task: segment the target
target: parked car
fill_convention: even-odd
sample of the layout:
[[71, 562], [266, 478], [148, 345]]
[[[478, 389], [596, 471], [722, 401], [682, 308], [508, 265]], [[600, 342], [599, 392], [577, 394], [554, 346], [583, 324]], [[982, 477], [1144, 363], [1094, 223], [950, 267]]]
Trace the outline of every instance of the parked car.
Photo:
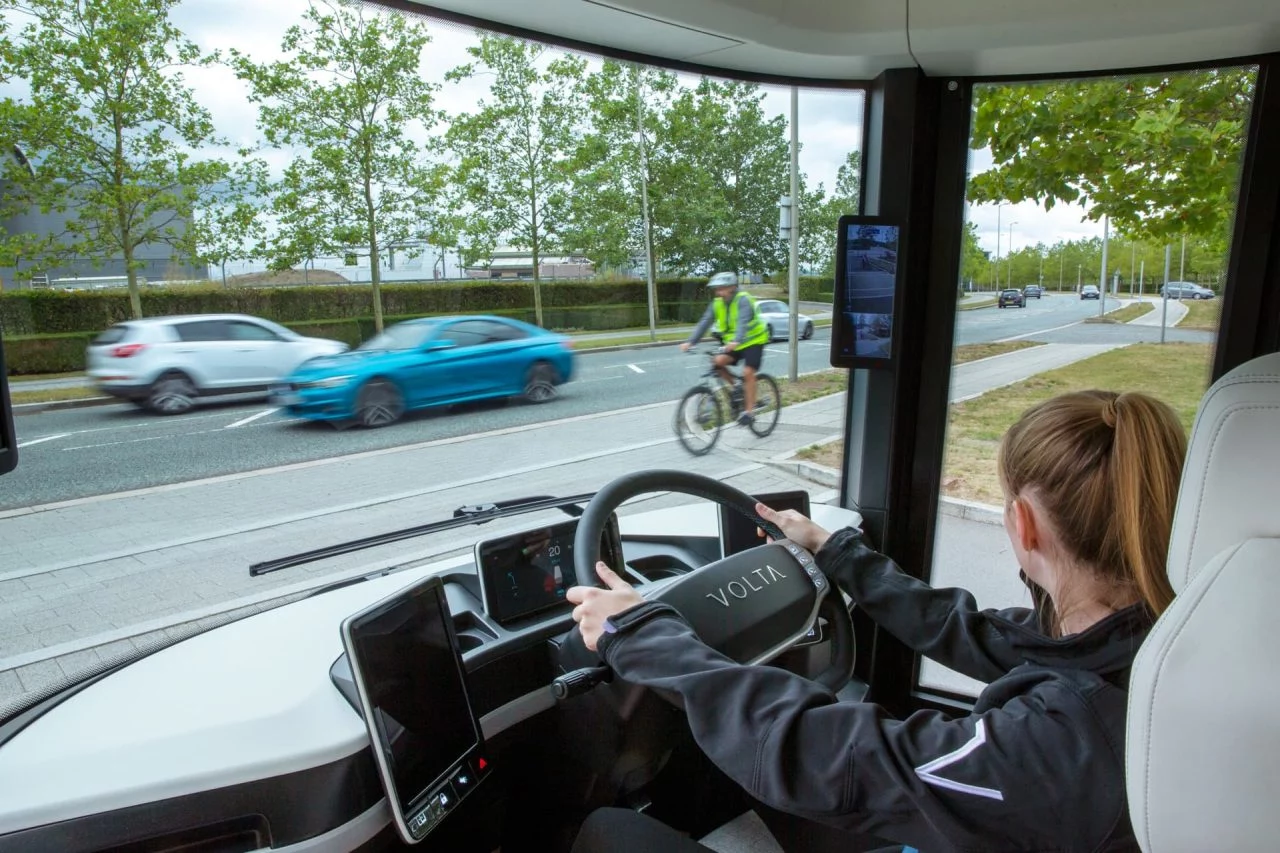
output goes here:
[[1188, 298], [1198, 300], [1215, 298], [1215, 291], [1191, 282], [1170, 282], [1161, 288], [1161, 294], [1175, 299]]
[[495, 316], [455, 316], [417, 319], [394, 324], [350, 352], [314, 359], [299, 366], [272, 394], [273, 403], [286, 407], [291, 415], [309, 419], [376, 427], [394, 423], [407, 411], [491, 398], [519, 396], [531, 403], [543, 403], [557, 396], [557, 387], [574, 377], [574, 355], [568, 338], [522, 322]]
[[1039, 285], [1028, 285], [1023, 288], [1023, 294], [1024, 298], [1034, 298], [1041, 299], [1045, 288]]
[[1100, 299], [1101, 297], [1099, 287], [1095, 285], [1084, 285], [1080, 292], [1080, 300], [1093, 299]]
[[[768, 326], [771, 341], [781, 338], [789, 339], [789, 322], [790, 310], [787, 304], [778, 300], [762, 300], [756, 304], [761, 320]], [[811, 318], [803, 314], [797, 314], [797, 328], [802, 339], [808, 339], [812, 337], [814, 332], [814, 324]]]
[[162, 414], [180, 414], [192, 408], [198, 398], [230, 394], [265, 393], [300, 364], [313, 357], [338, 354], [348, 349], [347, 343], [303, 336], [279, 324], [258, 317], [229, 314], [209, 314], [144, 318], [115, 324], [96, 337], [86, 349], [87, 375], [99, 390]]
[[999, 294], [998, 301], [998, 308], [1004, 308], [1009, 305], [1020, 307], [1024, 307], [1024, 297], [1022, 291], [1015, 289], [1005, 289]]

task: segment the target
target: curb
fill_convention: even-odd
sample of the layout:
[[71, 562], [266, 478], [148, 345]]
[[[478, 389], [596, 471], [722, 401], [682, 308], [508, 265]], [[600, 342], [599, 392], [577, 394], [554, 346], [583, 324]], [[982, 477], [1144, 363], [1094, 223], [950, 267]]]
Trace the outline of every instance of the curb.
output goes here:
[[37, 414], [46, 411], [65, 409], [71, 409], [105, 405], [121, 401], [116, 397], [105, 396], [46, 402], [15, 404], [11, 407], [14, 415]]

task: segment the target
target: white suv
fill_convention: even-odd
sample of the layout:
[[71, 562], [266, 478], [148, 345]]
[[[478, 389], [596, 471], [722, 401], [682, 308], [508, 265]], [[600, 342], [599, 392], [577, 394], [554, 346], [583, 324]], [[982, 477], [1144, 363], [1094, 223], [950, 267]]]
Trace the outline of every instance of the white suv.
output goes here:
[[272, 321], [245, 315], [211, 314], [146, 318], [117, 323], [98, 336], [86, 349], [87, 374], [99, 390], [163, 414], [180, 414], [194, 407], [196, 397], [263, 392], [310, 358], [337, 354], [348, 349], [346, 344], [332, 340], [304, 337]]

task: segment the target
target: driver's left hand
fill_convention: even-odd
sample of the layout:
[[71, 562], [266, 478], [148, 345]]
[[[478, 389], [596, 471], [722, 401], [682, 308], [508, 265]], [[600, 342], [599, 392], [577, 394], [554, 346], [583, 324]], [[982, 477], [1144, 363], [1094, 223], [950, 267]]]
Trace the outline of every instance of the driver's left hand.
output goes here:
[[603, 625], [605, 619], [642, 603], [644, 599], [636, 590], [603, 562], [597, 562], [596, 571], [609, 589], [586, 586], [575, 586], [566, 591], [566, 598], [577, 605], [573, 611], [573, 619], [578, 625], [587, 650], [596, 651], [598, 641], [604, 630]]

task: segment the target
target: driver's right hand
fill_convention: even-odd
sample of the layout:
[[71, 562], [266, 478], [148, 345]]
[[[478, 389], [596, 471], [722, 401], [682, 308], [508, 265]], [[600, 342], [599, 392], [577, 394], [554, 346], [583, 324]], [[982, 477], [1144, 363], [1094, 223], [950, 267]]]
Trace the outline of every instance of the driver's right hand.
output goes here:
[[796, 510], [789, 509], [779, 512], [761, 503], [756, 503], [755, 510], [763, 519], [776, 525], [789, 539], [812, 553], [818, 552], [832, 534]]

